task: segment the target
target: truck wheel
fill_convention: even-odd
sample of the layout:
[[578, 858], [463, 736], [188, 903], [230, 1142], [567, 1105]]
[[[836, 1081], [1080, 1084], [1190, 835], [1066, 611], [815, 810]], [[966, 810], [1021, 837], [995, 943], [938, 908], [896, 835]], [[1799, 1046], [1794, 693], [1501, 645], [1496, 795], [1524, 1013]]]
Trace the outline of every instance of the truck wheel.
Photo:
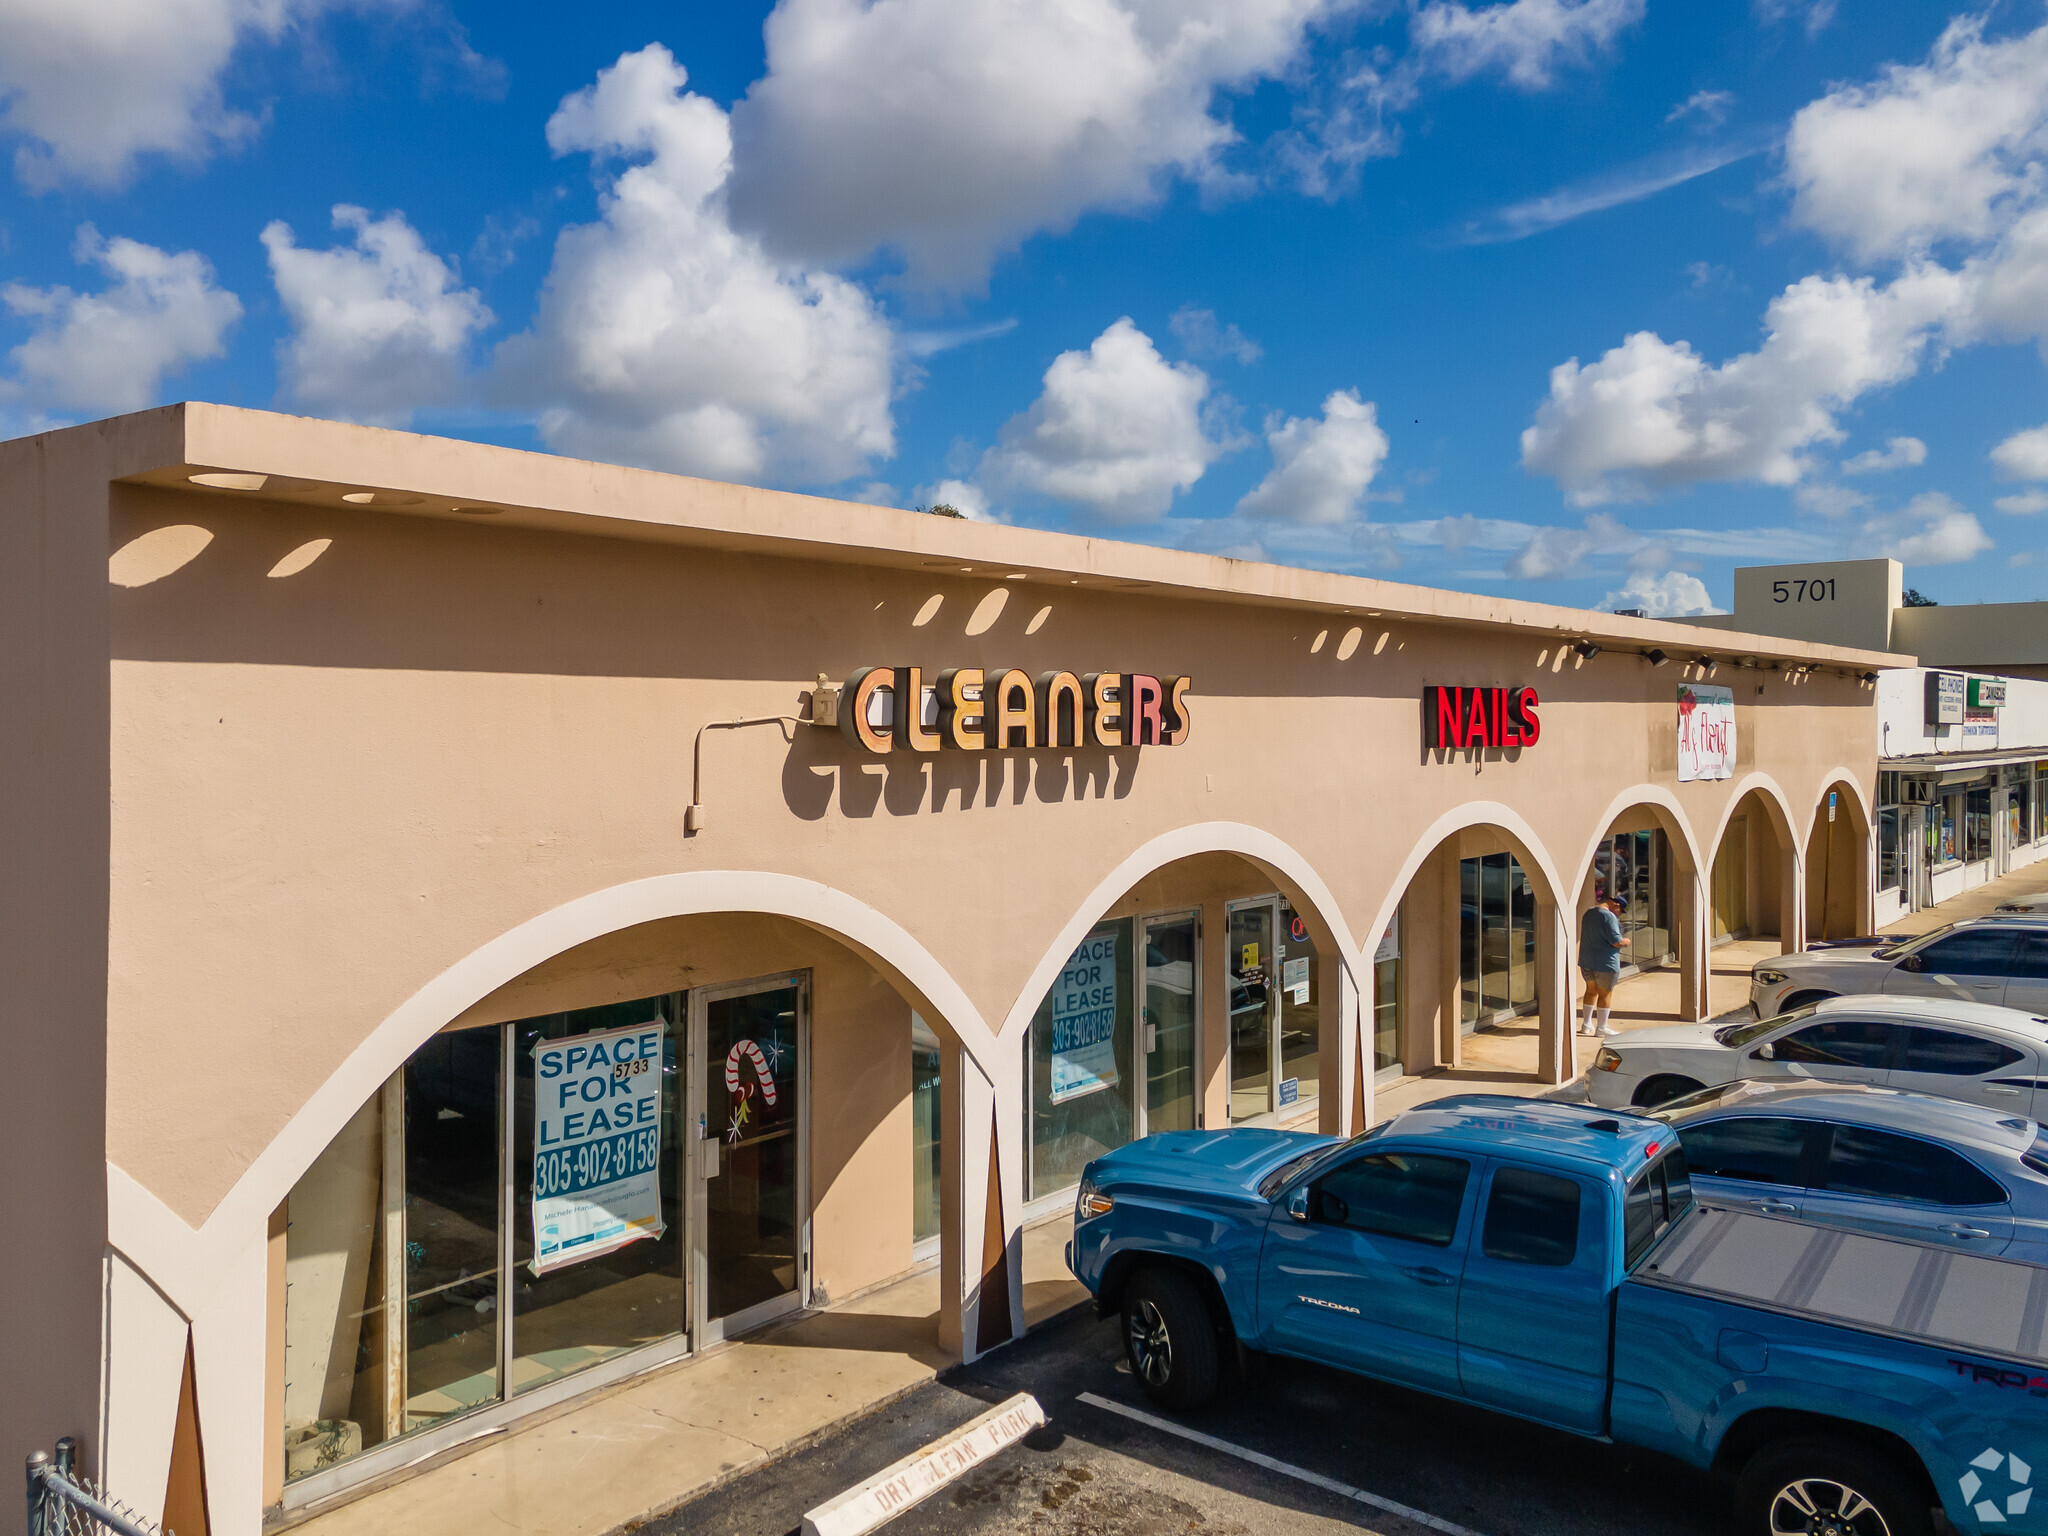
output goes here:
[[1658, 1074], [1646, 1079], [1638, 1088], [1632, 1099], [1632, 1106], [1640, 1108], [1653, 1108], [1689, 1093], [1696, 1092], [1705, 1085], [1686, 1076], [1675, 1074]]
[[1847, 1441], [1817, 1438], [1785, 1442], [1759, 1451], [1740, 1472], [1735, 1491], [1736, 1532], [1743, 1536], [1931, 1536], [1934, 1530], [1926, 1495], [1867, 1448]]
[[1122, 1316], [1125, 1348], [1133, 1373], [1146, 1394], [1163, 1405], [1183, 1411], [1202, 1407], [1214, 1394], [1218, 1383], [1219, 1355], [1216, 1326], [1194, 1281], [1170, 1269], [1155, 1267], [1142, 1270], [1126, 1287]]

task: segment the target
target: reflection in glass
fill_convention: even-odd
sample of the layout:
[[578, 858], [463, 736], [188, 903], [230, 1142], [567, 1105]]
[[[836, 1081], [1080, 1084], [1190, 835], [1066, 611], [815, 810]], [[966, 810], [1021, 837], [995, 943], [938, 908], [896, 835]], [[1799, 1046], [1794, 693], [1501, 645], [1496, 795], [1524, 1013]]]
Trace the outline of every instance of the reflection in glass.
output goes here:
[[1196, 1058], [1196, 989], [1199, 947], [1195, 915], [1148, 920], [1145, 927], [1146, 1116], [1147, 1133], [1194, 1129], [1195, 1121]]
[[[546, 1015], [512, 1024], [514, 1049], [514, 1233], [512, 1393], [524, 1392], [627, 1350], [683, 1333], [686, 1325], [678, 1117], [678, 1044], [682, 1026], [682, 994], [666, 994], [630, 1002]], [[664, 1233], [537, 1276], [532, 1272], [535, 1086], [534, 1049], [542, 1041], [653, 1022], [663, 1023], [660, 1182]]]
[[1479, 858], [1460, 860], [1460, 1017], [1462, 1029], [1469, 1031], [1482, 1022], [1480, 980], [1482, 973], [1482, 923]]
[[498, 1231], [500, 1207], [500, 1029], [484, 1028], [437, 1035], [412, 1057], [404, 1071], [405, 1159], [405, 1371], [403, 1428], [409, 1432], [498, 1397]]
[[939, 1038], [914, 1011], [911, 1016], [912, 1183], [913, 1242], [939, 1236], [941, 1188], [940, 1177], [940, 1102], [942, 1055]]
[[1509, 917], [1509, 854], [1495, 853], [1481, 858], [1481, 875], [1483, 938], [1481, 997], [1483, 1009], [1491, 1014], [1509, 1008], [1509, 964], [1512, 944]]
[[[1084, 941], [1038, 1007], [1028, 1037], [1031, 1119], [1027, 1198], [1037, 1198], [1075, 1185], [1087, 1161], [1134, 1139], [1134, 1004], [1133, 919], [1100, 924]], [[1055, 1065], [1059, 1081], [1055, 1099]]]
[[1284, 1117], [1298, 1106], [1317, 1099], [1319, 1075], [1321, 981], [1317, 974], [1317, 952], [1304, 920], [1283, 899], [1279, 913], [1285, 953], [1281, 961], [1279, 1019], [1281, 1100], [1290, 1100], [1287, 1082], [1294, 1081], [1291, 1101], [1280, 1105]]
[[1273, 951], [1273, 906], [1264, 903], [1232, 909], [1228, 918], [1230, 991], [1229, 1010], [1231, 1069], [1230, 1117], [1234, 1123], [1271, 1112], [1273, 1105], [1272, 1068], [1272, 1020], [1278, 979]]
[[1374, 969], [1375, 1000], [1373, 1023], [1373, 1064], [1375, 1072], [1397, 1065], [1399, 1058], [1398, 1038], [1401, 976], [1401, 959], [1397, 957], [1376, 961]]
[[[706, 1126], [720, 1138], [718, 1173], [706, 1185], [706, 1317], [728, 1318], [798, 1290], [798, 1044], [800, 988], [785, 985], [706, 1003]], [[759, 1077], [765, 1063], [769, 1079]]]
[[1497, 853], [1460, 861], [1461, 890], [1464, 894], [1460, 954], [1461, 1023], [1466, 1030], [1489, 1025], [1501, 1017], [1530, 1012], [1536, 1007], [1536, 893], [1527, 872], [1511, 854]]

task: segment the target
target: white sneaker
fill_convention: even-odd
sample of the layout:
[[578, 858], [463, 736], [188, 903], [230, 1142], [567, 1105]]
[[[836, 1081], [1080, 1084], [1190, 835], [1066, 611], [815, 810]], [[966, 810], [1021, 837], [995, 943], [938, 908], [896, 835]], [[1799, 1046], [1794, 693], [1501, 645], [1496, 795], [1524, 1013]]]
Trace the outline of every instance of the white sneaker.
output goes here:
[[1610, 1022], [1599, 1026], [1594, 1032], [1598, 1037], [1606, 1037], [1614, 1035], [1617, 1032]]

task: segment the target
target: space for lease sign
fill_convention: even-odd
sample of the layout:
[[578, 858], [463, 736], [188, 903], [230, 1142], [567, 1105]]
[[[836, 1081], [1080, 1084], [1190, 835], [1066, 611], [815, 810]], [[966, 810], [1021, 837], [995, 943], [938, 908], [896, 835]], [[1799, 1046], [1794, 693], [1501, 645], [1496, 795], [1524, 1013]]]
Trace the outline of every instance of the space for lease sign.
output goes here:
[[646, 1024], [540, 1042], [535, 1049], [535, 1140], [532, 1196], [533, 1272], [542, 1273], [663, 1233], [660, 1186], [662, 1057], [666, 1023], [658, 1018]]
[[1097, 930], [1073, 952], [1051, 991], [1051, 1102], [1056, 1104], [1115, 1086], [1119, 1080], [1116, 1053], [1117, 978], [1116, 929]]
[[1677, 754], [1677, 778], [1679, 782], [1732, 778], [1737, 754], [1736, 726], [1732, 688], [1693, 683], [1678, 687]]

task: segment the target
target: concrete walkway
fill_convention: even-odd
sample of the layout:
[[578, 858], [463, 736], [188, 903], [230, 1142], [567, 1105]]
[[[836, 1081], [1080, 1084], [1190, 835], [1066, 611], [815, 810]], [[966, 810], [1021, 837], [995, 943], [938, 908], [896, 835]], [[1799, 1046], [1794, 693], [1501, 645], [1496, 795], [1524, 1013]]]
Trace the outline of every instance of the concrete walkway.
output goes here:
[[[720, 1483], [813, 1441], [837, 1425], [914, 1390], [954, 1363], [938, 1346], [939, 1284], [935, 1263], [891, 1284], [585, 1397], [387, 1478], [370, 1490], [290, 1520], [306, 1536], [446, 1536], [449, 1532], [487, 1530], [506, 1536], [597, 1536], [658, 1516]], [[1087, 1299], [1066, 1269], [1062, 1252], [1073, 1226], [1070, 1214], [1025, 1230], [1024, 1295], [1027, 1322], [1035, 1327]]]
[[1967, 891], [1936, 906], [1903, 916], [1880, 931], [1887, 934], [1912, 936], [1960, 919], [1988, 914], [2001, 902], [2048, 891], [2048, 860], [2042, 860]]

